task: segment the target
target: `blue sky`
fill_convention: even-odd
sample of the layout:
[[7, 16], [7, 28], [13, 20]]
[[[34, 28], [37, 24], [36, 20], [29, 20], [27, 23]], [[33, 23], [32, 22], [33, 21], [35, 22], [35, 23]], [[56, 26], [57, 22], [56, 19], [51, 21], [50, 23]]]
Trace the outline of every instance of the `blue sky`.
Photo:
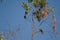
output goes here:
[[[15, 33], [16, 25], [19, 25], [20, 31], [17, 33], [17, 36], [18, 36], [18, 40], [31, 40], [32, 24], [24, 20], [23, 16], [24, 16], [24, 9], [21, 7], [21, 3], [27, 1], [27, 0], [18, 0], [18, 1], [17, 0], [6, 0], [5, 2], [2, 3], [0, 3], [0, 30], [1, 32], [7, 32], [10, 29], [13, 30]], [[59, 27], [60, 26], [60, 0], [48, 0], [48, 3], [50, 7], [54, 7], [55, 8], [56, 18], [57, 19], [57, 23], [56, 24], [57, 24], [57, 32], [60, 32], [60, 27]], [[53, 39], [51, 38], [48, 33], [46, 33], [43, 35], [40, 34], [40, 33], [38, 33], [35, 35], [34, 40], [56, 40], [54, 37]], [[57, 40], [60, 40], [60, 34], [58, 35]], [[45, 25], [45, 23], [43, 23], [43, 27]], [[9, 40], [15, 40], [15, 38]], [[48, 30], [50, 29], [50, 27], [48, 27], [49, 29]], [[10, 26], [7, 25], [10, 24]], [[7, 34], [4, 34], [7, 35]], [[53, 34], [50, 34], [53, 35]], [[46, 35], [46, 34], [48, 34]], [[20, 25], [19, 24], [20, 24]], [[47, 28], [47, 27], [46, 27]]]

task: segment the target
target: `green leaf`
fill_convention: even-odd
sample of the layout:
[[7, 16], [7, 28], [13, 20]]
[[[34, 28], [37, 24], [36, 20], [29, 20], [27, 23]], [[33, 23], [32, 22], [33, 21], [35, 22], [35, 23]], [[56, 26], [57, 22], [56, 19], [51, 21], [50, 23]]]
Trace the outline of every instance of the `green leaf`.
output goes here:
[[25, 11], [29, 12], [30, 10], [30, 6], [29, 8], [28, 4], [23, 2], [22, 5], [22, 6], [25, 10]]
[[39, 3], [42, 9], [46, 4], [46, 0], [39, 0]]
[[24, 3], [23, 1], [22, 6], [22, 7], [26, 9], [28, 7], [27, 3]]
[[39, 1], [37, 0], [33, 0], [32, 4], [33, 4], [34, 7], [37, 7], [39, 5]]

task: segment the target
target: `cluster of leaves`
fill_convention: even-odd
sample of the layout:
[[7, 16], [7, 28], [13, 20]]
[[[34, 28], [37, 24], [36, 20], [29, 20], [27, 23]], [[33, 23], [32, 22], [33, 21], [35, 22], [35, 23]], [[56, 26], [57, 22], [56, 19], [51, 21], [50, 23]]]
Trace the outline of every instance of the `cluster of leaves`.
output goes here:
[[47, 3], [47, 0], [28, 0], [28, 3], [23, 2], [22, 5], [22, 6], [25, 10], [24, 19], [28, 18], [27, 17], [27, 14], [30, 12], [31, 8], [28, 4], [31, 3], [33, 5], [32, 8], [34, 7], [33, 11], [34, 10], [35, 11], [31, 14], [39, 21], [43, 18], [45, 18], [48, 14], [48, 10], [47, 12], [48, 8], [46, 7]]
[[[51, 11], [52, 13], [53, 22], [52, 25], [53, 32], [57, 31], [56, 30], [56, 22], [55, 13], [52, 12], [53, 11], [52, 8], [48, 7], [47, 2], [47, 0], [27, 0], [29, 1], [25, 3], [24, 1], [22, 4], [22, 6], [25, 10], [24, 19], [28, 18], [27, 17], [27, 14], [30, 12], [31, 8], [34, 10], [32, 14], [35, 20], [36, 18], [38, 21], [39, 22], [43, 19], [47, 17]], [[40, 31], [43, 35], [44, 32], [43, 29], [39, 29], [39, 33]], [[34, 33], [33, 29], [32, 32], [32, 38], [34, 34]], [[32, 5], [32, 7], [27, 4], [31, 3]]]

